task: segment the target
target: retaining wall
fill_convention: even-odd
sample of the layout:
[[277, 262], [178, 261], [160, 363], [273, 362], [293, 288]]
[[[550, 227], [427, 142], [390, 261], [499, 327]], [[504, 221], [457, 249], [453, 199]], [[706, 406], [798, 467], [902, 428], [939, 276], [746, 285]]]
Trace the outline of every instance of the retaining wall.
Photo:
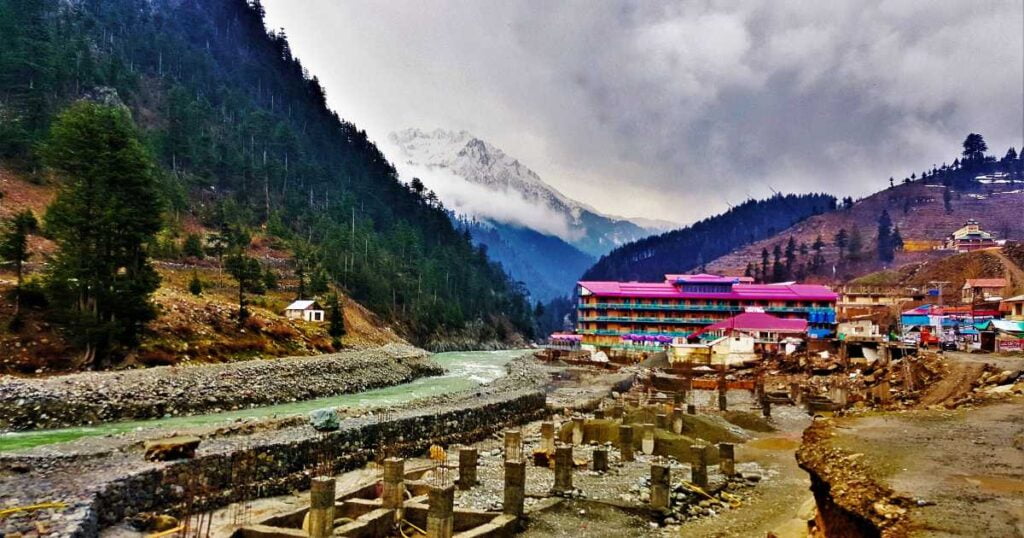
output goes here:
[[316, 435], [311, 428], [304, 428], [307, 434], [296, 439], [256, 441], [249, 447], [228, 452], [199, 454], [195, 459], [156, 464], [151, 467], [97, 486], [90, 503], [64, 513], [63, 518], [70, 523], [59, 535], [80, 537], [97, 536], [99, 530], [140, 512], [160, 510], [176, 511], [187, 495], [183, 484], [200, 481], [210, 493], [205, 509], [215, 508], [238, 500], [241, 494], [233, 483], [232, 470], [238, 460], [256, 455], [258, 462], [246, 481], [250, 487], [258, 485], [261, 497], [277, 495], [308, 488], [312, 464], [325, 452], [331, 454], [335, 473], [359, 468], [375, 458], [383, 445], [391, 446], [396, 455], [407, 456], [422, 454], [433, 444], [474, 443], [508, 426], [538, 419], [546, 415], [544, 393], [539, 390], [525, 390], [498, 396], [482, 396], [473, 402], [398, 413], [391, 420], [385, 421], [363, 418], [345, 420], [338, 431]]

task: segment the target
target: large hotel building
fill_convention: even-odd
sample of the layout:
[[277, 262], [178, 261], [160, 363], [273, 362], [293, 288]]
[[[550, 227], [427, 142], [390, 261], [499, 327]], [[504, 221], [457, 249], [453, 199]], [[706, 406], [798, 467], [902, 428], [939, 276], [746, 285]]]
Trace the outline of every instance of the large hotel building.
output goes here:
[[577, 333], [582, 336], [582, 346], [587, 349], [609, 352], [616, 350], [651, 350], [650, 346], [685, 341], [686, 337], [711, 324], [728, 319], [746, 311], [765, 312], [781, 318], [803, 318], [809, 322], [808, 334], [812, 338], [826, 338], [834, 333], [837, 294], [826, 286], [788, 283], [770, 284], [753, 284], [749, 278], [707, 275], [669, 275], [662, 282], [582, 281], [578, 283], [579, 301], [577, 305]]

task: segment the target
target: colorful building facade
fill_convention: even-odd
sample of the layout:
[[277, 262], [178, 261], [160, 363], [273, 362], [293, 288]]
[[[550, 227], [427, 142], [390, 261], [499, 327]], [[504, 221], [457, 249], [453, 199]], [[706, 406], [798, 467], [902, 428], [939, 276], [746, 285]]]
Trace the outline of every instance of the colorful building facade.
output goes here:
[[825, 338], [834, 334], [837, 294], [826, 286], [788, 283], [772, 284], [752, 284], [749, 279], [703, 274], [691, 275], [667, 275], [664, 282], [583, 281], [578, 283], [577, 334], [581, 335], [584, 348], [609, 352], [638, 350], [685, 338], [711, 325], [747, 311], [768, 313], [781, 318], [800, 318], [808, 321], [808, 334], [814, 338]]

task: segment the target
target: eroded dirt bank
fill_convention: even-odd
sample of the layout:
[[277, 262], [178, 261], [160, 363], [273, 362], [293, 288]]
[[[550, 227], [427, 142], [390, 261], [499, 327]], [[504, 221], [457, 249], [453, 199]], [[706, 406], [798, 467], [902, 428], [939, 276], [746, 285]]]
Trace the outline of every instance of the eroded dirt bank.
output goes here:
[[797, 454], [801, 466], [811, 475], [812, 486], [818, 506], [818, 532], [824, 536], [1024, 536], [1024, 396], [1013, 396], [978, 407], [950, 410], [932, 408], [898, 413], [885, 412], [816, 421], [805, 433], [803, 444]]

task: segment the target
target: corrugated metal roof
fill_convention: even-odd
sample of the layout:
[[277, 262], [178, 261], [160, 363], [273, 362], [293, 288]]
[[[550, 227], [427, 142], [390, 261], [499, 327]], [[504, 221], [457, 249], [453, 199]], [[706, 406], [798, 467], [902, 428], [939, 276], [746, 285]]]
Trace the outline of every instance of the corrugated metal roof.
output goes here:
[[792, 332], [801, 333], [806, 331], [808, 324], [806, 319], [786, 319], [759, 312], [745, 312], [734, 317], [708, 326], [702, 332], [708, 332], [717, 330], [730, 329], [759, 331]]
[[317, 303], [313, 300], [297, 300], [290, 304], [285, 310], [305, 310]]
[[824, 285], [801, 284], [734, 284], [729, 292], [711, 293], [684, 292], [670, 282], [656, 282], [580, 281], [579, 285], [597, 296], [651, 298], [746, 300], [775, 300], [836, 301], [837, 294]]

